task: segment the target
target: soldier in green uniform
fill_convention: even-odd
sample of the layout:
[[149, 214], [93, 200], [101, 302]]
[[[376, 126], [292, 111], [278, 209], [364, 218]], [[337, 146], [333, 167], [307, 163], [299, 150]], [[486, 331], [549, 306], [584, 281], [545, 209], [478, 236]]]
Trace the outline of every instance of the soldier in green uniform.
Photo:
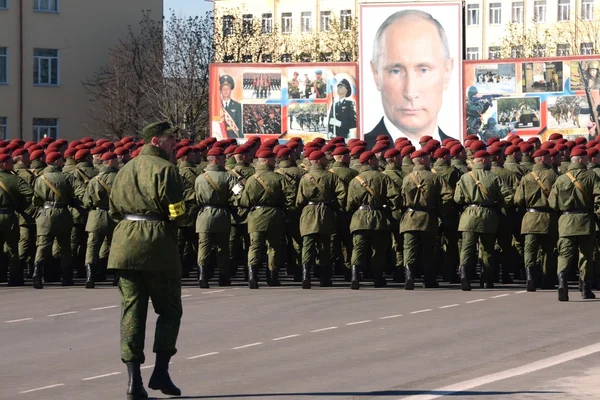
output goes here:
[[45, 161], [45, 154], [43, 150], [36, 150], [31, 152], [30, 157], [30, 170], [36, 177], [40, 175], [47, 165]]
[[574, 148], [571, 154], [571, 164], [568, 168], [566, 173], [557, 178], [549, 196], [549, 206], [561, 214], [558, 224], [558, 232], [559, 236], [558, 245], [558, 301], [569, 301], [567, 275], [569, 266], [576, 263], [579, 265], [580, 279], [582, 283], [582, 295], [584, 299], [594, 299], [595, 296], [591, 289], [591, 283], [595, 228], [595, 220], [598, 216], [600, 201], [600, 180], [593, 171], [589, 171], [586, 167], [588, 161], [586, 149]]
[[110, 245], [112, 240], [113, 232], [116, 224], [109, 214], [109, 198], [113, 184], [118, 171], [118, 161], [116, 155], [110, 151], [101, 156], [102, 165], [98, 174], [88, 181], [83, 198], [83, 204], [89, 211], [85, 229], [88, 234], [85, 259], [86, 269], [86, 288], [94, 288], [101, 248], [106, 239]]
[[[593, 260], [593, 277], [592, 282], [593, 288], [598, 289], [600, 286], [600, 226], [597, 221], [595, 229], [596, 231], [595, 238], [595, 242]], [[588, 169], [592, 171], [600, 178], [600, 153], [597, 148], [592, 148], [587, 151], [589, 161], [588, 165]]]
[[507, 147], [504, 151], [505, 157], [504, 168], [517, 174], [518, 181], [529, 172], [525, 168], [520, 165], [521, 153], [519, 147], [515, 145], [512, 145]]
[[460, 143], [453, 145], [450, 149], [451, 162], [450, 163], [452, 167], [459, 171], [461, 175], [469, 172], [469, 168], [466, 162], [467, 156], [464, 148]]
[[72, 256], [70, 244], [72, 225], [72, 217], [66, 206], [72, 204], [77, 204], [79, 200], [75, 193], [79, 188], [79, 184], [71, 174], [62, 173], [61, 168], [64, 162], [61, 153], [53, 152], [46, 156], [47, 166], [34, 184], [34, 191], [33, 204], [41, 208], [36, 220], [37, 238], [37, 251], [32, 279], [34, 288], [43, 289], [42, 276], [44, 265], [49, 261], [52, 254], [52, 246], [55, 238], [60, 249], [61, 257], [60, 261], [62, 274], [62, 286], [68, 286], [73, 285], [72, 270]]
[[181, 266], [176, 243], [176, 224], [185, 217], [184, 187], [176, 166], [171, 162], [177, 128], [173, 128], [168, 122], [157, 122], [144, 127], [143, 133], [146, 143], [137, 157], [125, 165], [118, 173], [113, 184], [110, 197], [110, 216], [118, 222], [114, 232], [108, 264], [119, 272], [119, 289], [121, 296], [121, 359], [127, 366], [129, 378], [127, 394], [131, 400], [145, 397], [139, 364], [145, 363], [144, 348], [145, 330], [149, 299], [158, 315], [153, 351], [157, 354], [154, 370], [149, 382], [149, 387], [168, 395], [181, 395], [181, 391], [172, 382], [168, 372], [169, 360], [177, 352], [176, 345], [182, 314], [181, 291]]
[[79, 151], [75, 148], [69, 148], [64, 152], [65, 164], [63, 168], [62, 167], [62, 172], [67, 173], [72, 173], [76, 168], [77, 163], [75, 161], [75, 154]]
[[515, 205], [526, 211], [522, 221], [521, 232], [524, 237], [524, 258], [527, 280], [527, 291], [532, 292], [536, 291], [535, 272], [536, 263], [540, 260], [542, 267], [542, 289], [554, 288], [554, 284], [556, 269], [556, 257], [554, 253], [554, 247], [557, 240], [556, 233], [558, 229], [558, 216], [549, 205], [548, 196], [558, 176], [551, 168], [549, 152], [545, 150], [538, 150], [533, 154], [534, 164], [533, 170], [520, 181], [516, 191], [514, 199]]
[[314, 82], [313, 81], [314, 91], [316, 94], [317, 99], [318, 98], [326, 98], [327, 94], [327, 88], [326, 90], [327, 85], [322, 75], [322, 70], [316, 70], [315, 72], [316, 78]]
[[[29, 279], [32, 276], [36, 249], [36, 230], [35, 219], [37, 215], [37, 208], [31, 203], [25, 212], [18, 215], [20, 229], [19, 236], [19, 263], [22, 270], [26, 268]], [[14, 164], [14, 172], [20, 177], [32, 188], [36, 177], [30, 170], [29, 152], [26, 149], [22, 148], [14, 151], [12, 155]]]
[[531, 156], [535, 150], [533, 145], [530, 143], [521, 143], [519, 146], [522, 156], [520, 163], [521, 167], [524, 171], [523, 175], [532, 171], [533, 167], [533, 161]]
[[318, 254], [320, 269], [320, 287], [332, 287], [332, 270], [330, 252], [331, 236], [335, 229], [335, 212], [344, 207], [346, 194], [344, 184], [337, 176], [326, 169], [328, 163], [324, 152], [318, 150], [311, 153], [309, 159], [312, 165], [309, 171], [300, 180], [296, 202], [296, 208], [303, 210], [299, 220], [302, 239], [302, 289], [311, 289], [311, 269], [316, 266], [316, 259]]
[[114, 153], [117, 157], [118, 163], [118, 168], [119, 170], [131, 159], [129, 151], [125, 146], [123, 146], [116, 149], [115, 149]]
[[454, 200], [457, 205], [465, 207], [459, 222], [459, 232], [462, 232], [462, 244], [460, 260], [461, 290], [466, 291], [471, 290], [468, 275], [468, 271], [475, 266], [477, 259], [477, 246], [480, 241], [480, 251], [482, 256], [483, 266], [481, 278], [481, 286], [487, 288], [493, 288], [494, 256], [493, 258], [495, 240], [499, 222], [498, 209], [512, 202], [513, 192], [501, 183], [500, 179], [489, 170], [491, 166], [490, 154], [486, 151], [480, 150], [473, 155], [473, 170], [463, 175], [457, 185], [454, 196]]
[[411, 173], [414, 167], [414, 165], [412, 162], [411, 158], [411, 154], [416, 151], [415, 147], [411, 145], [402, 148], [401, 152], [402, 162], [402, 173], [406, 176]]
[[565, 145], [560, 145], [558, 149], [561, 153], [561, 163], [559, 167], [559, 174], [562, 175], [566, 173], [568, 168], [569, 167], [571, 163], [570, 156], [571, 148]]
[[296, 194], [293, 187], [281, 175], [274, 172], [275, 156], [270, 150], [262, 150], [257, 153], [258, 161], [255, 174], [248, 178], [239, 203], [240, 206], [249, 209], [248, 222], [248, 230], [250, 238], [250, 245], [248, 253], [249, 281], [249, 288], [258, 289], [258, 269], [266, 246], [268, 257], [268, 267], [267, 276], [269, 286], [279, 286], [278, 271], [282, 242], [282, 236], [285, 231], [285, 211], [294, 208]]
[[231, 221], [229, 209], [229, 202], [233, 189], [237, 182], [233, 175], [227, 172], [225, 168], [225, 156], [222, 150], [218, 148], [214, 148], [209, 151], [207, 157], [208, 163], [204, 173], [197, 177], [195, 183], [195, 193], [197, 202], [200, 209], [196, 222], [196, 231], [199, 235], [198, 252], [199, 284], [200, 288], [209, 288], [208, 277], [206, 269], [211, 251], [214, 247], [216, 253], [216, 261], [219, 272], [219, 286], [227, 286], [231, 285], [229, 265], [229, 244]]
[[293, 78], [289, 80], [288, 85], [288, 97], [292, 99], [299, 99], [300, 97], [300, 93], [298, 76], [298, 72], [294, 72], [293, 74]]
[[390, 177], [378, 171], [378, 162], [373, 152], [367, 151], [360, 156], [360, 161], [363, 166], [362, 172], [349, 183], [346, 209], [352, 216], [350, 227], [353, 238], [351, 289], [356, 290], [360, 288], [360, 271], [370, 262], [373, 272], [375, 287], [384, 287], [387, 283], [383, 276], [384, 268], [387, 257], [386, 252], [390, 242], [390, 235], [391, 225], [388, 218], [388, 213], [400, 207], [401, 200], [400, 192]]
[[[8, 257], [8, 286], [24, 286], [24, 281], [22, 273], [23, 271], [19, 264], [19, 228], [18, 228], [16, 212], [23, 213], [30, 208], [33, 192], [31, 186], [16, 174], [13, 174], [13, 160], [9, 154], [0, 154], [0, 248], [4, 248]], [[6, 281], [7, 273], [7, 265], [0, 265], [0, 281]]]
[[190, 146], [184, 146], [177, 152], [176, 157], [180, 176], [184, 185], [184, 197], [186, 205], [186, 219], [179, 224], [177, 236], [177, 243], [182, 266], [182, 277], [187, 278], [191, 270], [197, 263], [197, 247], [198, 241], [195, 229], [196, 219], [198, 211], [196, 196], [194, 188], [197, 176], [195, 166], [191, 160], [196, 157]]
[[[401, 208], [398, 208], [391, 212], [391, 219], [390, 217], [392, 236], [392, 248], [393, 264], [394, 268], [393, 273], [393, 278], [394, 282], [399, 283], [404, 282], [404, 267], [403, 246], [403, 235], [400, 234], [400, 223], [403, 213]], [[398, 191], [401, 191], [403, 180], [405, 176], [401, 170], [402, 160], [400, 151], [394, 148], [386, 151], [384, 157], [386, 161], [386, 165], [383, 173], [391, 178], [395, 184]]]

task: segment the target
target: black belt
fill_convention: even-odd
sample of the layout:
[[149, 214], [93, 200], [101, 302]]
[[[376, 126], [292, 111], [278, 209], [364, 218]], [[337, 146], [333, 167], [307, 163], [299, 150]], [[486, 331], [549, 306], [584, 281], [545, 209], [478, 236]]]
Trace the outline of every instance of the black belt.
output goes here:
[[109, 207], [99, 206], [95, 207], [96, 211], [97, 210], [109, 211]]
[[0, 215], [7, 215], [14, 214], [14, 209], [10, 208], [0, 208]]
[[310, 201], [309, 200], [308, 205], [315, 206], [322, 205], [326, 206], [330, 206], [334, 203], [330, 202], [314, 202]]
[[368, 205], [363, 205], [359, 207], [358, 210], [377, 211], [383, 211], [385, 207], [384, 206]]
[[577, 210], [570, 210], [562, 211], [562, 214], [564, 215], [568, 215], [585, 214], [590, 214], [591, 212], [592, 211], [581, 209]]
[[124, 214], [123, 219], [123, 220], [132, 221], [144, 221], [155, 222], [166, 221], [165, 217], [159, 215], [147, 214]]
[[526, 210], [527, 212], [538, 213], [550, 213], [554, 212], [554, 210], [550, 208], [527, 208]]
[[65, 203], [59, 202], [45, 202], [43, 206], [44, 209], [50, 209], [54, 208], [63, 209], [67, 208], [67, 206]]

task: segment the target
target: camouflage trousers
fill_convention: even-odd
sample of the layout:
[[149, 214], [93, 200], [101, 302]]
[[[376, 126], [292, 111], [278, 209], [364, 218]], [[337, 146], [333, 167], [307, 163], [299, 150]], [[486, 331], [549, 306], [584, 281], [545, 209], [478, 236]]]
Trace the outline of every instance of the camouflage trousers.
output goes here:
[[105, 240], [110, 244], [113, 235], [114, 227], [106, 227], [103, 229], [96, 230], [94, 231], [88, 232], [87, 244], [85, 256], [85, 264], [91, 264], [95, 265], [98, 264], [101, 249]]
[[144, 348], [147, 316], [150, 298], [158, 318], [156, 322], [155, 336], [153, 349], [155, 353], [159, 352], [166, 353], [172, 356], [177, 352], [176, 345], [183, 311], [181, 299], [181, 271], [143, 271], [119, 270], [119, 281], [118, 286], [121, 297], [121, 319], [120, 326], [121, 348], [121, 358], [124, 363], [137, 361], [141, 363], [145, 362]]
[[62, 232], [55, 235], [37, 235], [37, 250], [35, 260], [35, 262], [48, 262], [53, 254], [53, 245], [55, 238], [58, 249], [60, 252], [61, 266], [62, 271], [68, 270], [72, 264], [71, 241], [71, 233], [70, 232]]
[[322, 235], [324, 234], [311, 234], [302, 237], [302, 265], [314, 266], [315, 265], [318, 253], [319, 265], [323, 268], [329, 268], [331, 265], [331, 256], [330, 252], [331, 242], [330, 244], [331, 234]]
[[27, 262], [34, 262], [36, 250], [36, 226], [32, 224], [33, 225], [24, 225], [20, 226], [19, 239], [18, 246], [19, 250], [19, 258], [24, 260]]
[[569, 265], [578, 265], [581, 280], [592, 280], [593, 253], [594, 249], [595, 234], [585, 235], [565, 237], [560, 237], [558, 241], [558, 260], [557, 273], [568, 271]]

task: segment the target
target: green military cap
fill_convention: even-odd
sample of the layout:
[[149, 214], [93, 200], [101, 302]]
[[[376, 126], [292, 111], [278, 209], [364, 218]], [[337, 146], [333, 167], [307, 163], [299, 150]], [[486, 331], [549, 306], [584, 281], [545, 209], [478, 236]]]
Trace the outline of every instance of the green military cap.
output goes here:
[[234, 81], [232, 77], [228, 75], [224, 75], [220, 77], [220, 87], [225, 86], [223, 85], [228, 85], [231, 87], [232, 91], [235, 87]]
[[142, 134], [143, 138], [148, 142], [154, 137], [164, 136], [162, 135], [176, 134], [179, 130], [179, 128], [171, 126], [171, 124], [167, 121], [158, 122], [152, 123], [148, 125], [143, 129]]

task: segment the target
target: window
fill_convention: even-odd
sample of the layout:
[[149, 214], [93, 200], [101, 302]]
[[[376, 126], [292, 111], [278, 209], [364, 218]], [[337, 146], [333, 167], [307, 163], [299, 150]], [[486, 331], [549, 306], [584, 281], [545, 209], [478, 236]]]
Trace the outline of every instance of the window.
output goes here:
[[570, 14], [571, 0], [559, 0], [558, 3], [558, 14], [557, 19], [559, 22], [562, 21], [568, 21], [570, 18]]
[[592, 20], [594, 16], [594, 0], [582, 0], [581, 9], [581, 19], [584, 20]]
[[497, 59], [501, 58], [501, 47], [499, 46], [490, 46], [488, 50], [488, 58], [491, 59]]
[[272, 55], [270, 54], [263, 54], [261, 58], [262, 62], [265, 63], [272, 63]]
[[534, 3], [534, 17], [535, 21], [541, 23], [545, 23], [546, 21], [546, 0], [536, 0]]
[[281, 55], [281, 62], [284, 63], [291, 63], [292, 61], [292, 55], [288, 53], [285, 53]]
[[253, 15], [251, 14], [244, 14], [243, 17], [243, 22], [242, 33], [245, 35], [250, 35], [252, 34], [253, 26]]
[[340, 52], [339, 62], [349, 62], [353, 61], [352, 58], [352, 53], [348, 52]]
[[58, 0], [34, 0], [34, 11], [43, 12], [54, 12], [54, 13], [58, 12]]
[[287, 12], [289, 13], [282, 13], [282, 33], [287, 34], [293, 33], [292, 32], [292, 27], [293, 29], [292, 22], [292, 13]]
[[301, 12], [301, 31], [304, 33], [310, 32], [312, 29], [312, 17], [311, 12]]
[[233, 31], [234, 17], [231, 15], [225, 15], [223, 18], [223, 35], [226, 36], [231, 36], [233, 35]]
[[321, 31], [329, 31], [331, 27], [330, 25], [331, 23], [331, 11], [321, 11], [320, 22], [320, 27]]
[[474, 25], [479, 25], [480, 21], [480, 13], [479, 4], [468, 4], [467, 7], [467, 23], [469, 26]]
[[332, 53], [330, 52], [321, 52], [319, 56], [319, 61], [322, 62], [332, 62], [333, 60]]
[[468, 48], [467, 49], [467, 60], [475, 60], [479, 59], [479, 48], [475, 47], [470, 47]]
[[544, 45], [535, 45], [533, 49], [533, 57], [546, 57], [546, 46]]
[[273, 25], [273, 17], [271, 13], [264, 13], [266, 14], [262, 14], [262, 33], [265, 34], [270, 34], [272, 33]]
[[489, 13], [489, 23], [492, 24], [501, 24], [501, 3], [492, 3], [490, 4]]
[[569, 56], [570, 54], [570, 45], [568, 44], [558, 44], [557, 47], [557, 56]]
[[8, 61], [7, 48], [5, 47], [0, 47], [0, 84], [6, 84], [8, 81]]
[[33, 141], [40, 141], [44, 137], [51, 137], [57, 140], [59, 128], [58, 123], [58, 119], [48, 118], [33, 118]]
[[34, 49], [34, 57], [33, 80], [35, 85], [59, 85], [58, 73], [59, 65], [58, 50], [48, 49]]
[[[7, 118], [5, 117], [0, 117], [0, 137], [2, 140], [6, 140], [7, 136]], [[1, 5], [1, 1], [0, 3]]]
[[340, 25], [342, 30], [350, 30], [351, 18], [351, 10], [341, 10], [340, 17]]
[[0, 9], [7, 9], [8, 7], [8, 0], [0, 0]]
[[580, 54], [583, 55], [590, 55], [594, 54], [594, 52], [593, 43], [589, 42], [587, 43], [581, 43], [580, 50]]
[[252, 55], [242, 55], [242, 63], [252, 63], [253, 59]]
[[523, 1], [512, 2], [512, 22], [515, 23], [522, 24], [523, 22]]
[[511, 58], [523, 58], [523, 47], [522, 45], [518, 45], [516, 46], [512, 46], [511, 49]]

